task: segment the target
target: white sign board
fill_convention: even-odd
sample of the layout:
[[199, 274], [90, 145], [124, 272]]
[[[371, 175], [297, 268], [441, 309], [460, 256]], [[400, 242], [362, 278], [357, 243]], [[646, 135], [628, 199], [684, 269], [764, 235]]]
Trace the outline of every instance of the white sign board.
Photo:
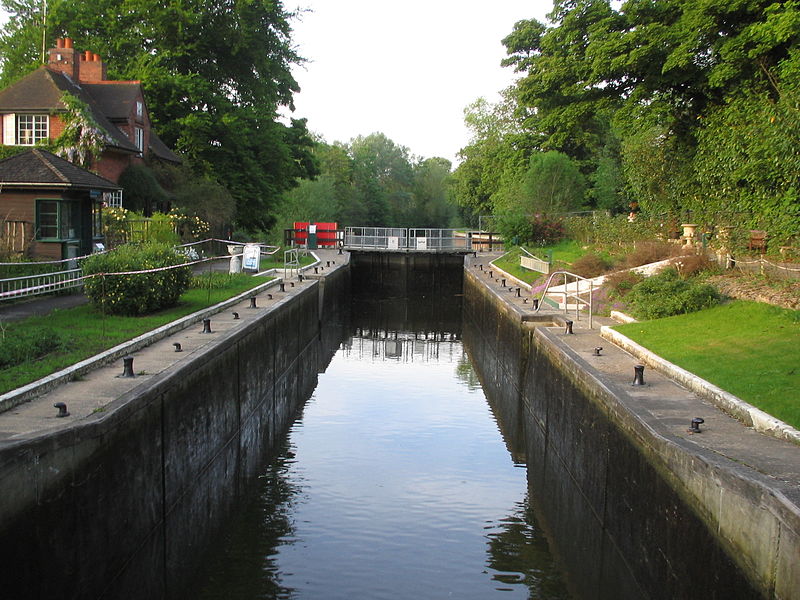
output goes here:
[[417, 242], [417, 249], [420, 250], [427, 250], [427, 238], [425, 237], [418, 237], [416, 238]]
[[397, 250], [399, 247], [399, 238], [396, 236], [392, 236], [388, 237], [388, 249], [393, 250]]
[[256, 244], [248, 244], [244, 246], [243, 257], [243, 268], [247, 270], [259, 271], [260, 255], [260, 247]]

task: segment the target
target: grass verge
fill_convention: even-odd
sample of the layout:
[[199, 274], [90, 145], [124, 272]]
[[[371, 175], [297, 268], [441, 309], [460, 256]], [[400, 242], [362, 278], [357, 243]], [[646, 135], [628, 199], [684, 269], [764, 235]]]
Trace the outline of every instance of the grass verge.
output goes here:
[[0, 333], [0, 351], [4, 351], [5, 341], [39, 332], [46, 336], [51, 331], [59, 332], [51, 347], [53, 351], [43, 354], [32, 347], [25, 361], [0, 371], [0, 395], [44, 377], [149, 331], [207, 307], [225, 300], [268, 281], [265, 277], [253, 277], [242, 274], [232, 275], [216, 273], [207, 278], [201, 276], [194, 279], [194, 285], [206, 285], [187, 290], [181, 297], [179, 304], [175, 307], [145, 316], [133, 317], [109, 316], [89, 305], [54, 311], [50, 315], [29, 318], [4, 324]]
[[616, 326], [616, 330], [667, 360], [699, 376], [796, 428], [800, 428], [800, 312], [749, 301], [735, 301], [721, 306], [693, 313], [649, 321]]
[[[557, 244], [545, 247], [525, 248], [532, 254], [546, 261], [548, 252], [552, 251], [555, 270], [560, 270], [573, 262], [586, 253], [585, 249], [577, 242], [573, 240], [563, 240]], [[504, 271], [529, 284], [542, 277], [541, 273], [536, 272], [525, 269], [520, 266], [520, 256], [522, 252], [520, 247], [514, 247], [494, 263]]]

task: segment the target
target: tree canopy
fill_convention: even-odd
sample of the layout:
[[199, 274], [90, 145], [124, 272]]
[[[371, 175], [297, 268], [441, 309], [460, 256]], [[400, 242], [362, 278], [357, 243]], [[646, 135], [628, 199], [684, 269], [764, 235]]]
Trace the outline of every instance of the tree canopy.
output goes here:
[[[603, 0], [557, 0], [547, 23], [529, 20], [518, 22], [504, 41], [509, 56], [504, 62], [521, 76], [500, 104], [512, 103], [514, 108], [502, 110], [512, 121], [498, 137], [485, 126], [462, 152], [463, 161], [455, 174], [458, 203], [482, 210], [498, 210], [503, 204], [504, 188], [522, 194], [530, 155], [555, 150], [574, 160], [589, 183], [584, 200], [588, 206], [620, 210], [634, 200], [645, 210], [656, 213], [692, 210], [695, 217], [719, 221], [735, 219], [744, 224], [769, 226], [782, 238], [800, 235], [800, 147], [797, 143], [800, 100], [800, 2], [755, 0], [630, 0], [620, 3]], [[492, 114], [492, 107], [472, 106], [471, 113]], [[485, 122], [468, 113], [467, 125]], [[494, 168], [498, 155], [503, 155], [504, 169]]]
[[[248, 230], [270, 226], [275, 202], [302, 177], [311, 177], [317, 173], [305, 120], [297, 119], [285, 124], [277, 120], [280, 106], [292, 108], [292, 94], [299, 89], [290, 72], [291, 65], [302, 61], [291, 45], [290, 20], [295, 14], [286, 10], [280, 0], [98, 0], [92, 3], [49, 0], [45, 38], [50, 46], [57, 37], [72, 37], [77, 47], [101, 54], [108, 66], [109, 79], [141, 80], [154, 126], [164, 141], [187, 157], [198, 174], [225, 186], [236, 201], [236, 222]], [[39, 0], [0, 0], [12, 17], [0, 36], [0, 52], [4, 57], [0, 82], [5, 85], [41, 64], [42, 18]]]

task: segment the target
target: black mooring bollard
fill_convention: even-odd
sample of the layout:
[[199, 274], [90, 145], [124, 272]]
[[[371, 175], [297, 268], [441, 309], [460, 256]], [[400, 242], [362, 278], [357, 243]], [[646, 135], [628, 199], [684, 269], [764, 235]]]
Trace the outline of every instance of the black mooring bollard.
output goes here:
[[523, 298], [523, 303], [526, 304], [527, 304], [528, 300], [528, 298], [526, 297]]
[[203, 331], [200, 333], [207, 334], [213, 333], [211, 329], [211, 320], [210, 318], [207, 318], [203, 319]]
[[506, 280], [507, 279], [503, 278], [501, 280], [502, 287], [506, 287]]
[[573, 334], [573, 321], [566, 318], [565, 323], [565, 334]]
[[488, 272], [489, 277], [492, 278], [493, 278], [493, 272], [494, 271], [490, 270]]
[[182, 352], [182, 348], [181, 344], [176, 342], [176, 343], [171, 344], [173, 345], [175, 349], [174, 351], [177, 352]]
[[594, 350], [594, 356], [600, 356], [603, 348], [601, 347], [595, 347]]
[[291, 288], [295, 287], [295, 286], [294, 282], [290, 282], [290, 287], [293, 287]]
[[268, 293], [267, 296], [269, 300], [272, 300], [273, 298], [272, 294]]
[[534, 298], [533, 301], [533, 308], [534, 310], [538, 310], [539, 306], [539, 300], [538, 298]]
[[239, 320], [239, 314], [238, 312], [234, 312], [232, 313], [233, 317], [233, 320]]
[[330, 261], [326, 261], [326, 267], [330, 267], [331, 265]]
[[634, 368], [635, 373], [634, 380], [632, 385], [645, 385], [643, 377], [644, 369], [644, 365], [635, 365]]
[[285, 292], [285, 285], [284, 283], [280, 283], [280, 290], [281, 292]]
[[298, 279], [302, 284], [303, 280], [303, 276], [302, 273], [299, 273], [298, 275]]
[[700, 424], [704, 423], [704, 419], [697, 417], [692, 419], [691, 424], [689, 431], [691, 433], [701, 433]]
[[479, 264], [478, 266], [481, 271], [483, 271], [483, 264]]
[[123, 357], [123, 373], [119, 377], [127, 378], [131, 378], [135, 377], [133, 369], [133, 363], [134, 357], [130, 356], [125, 356], [127, 357]]
[[517, 288], [516, 289], [516, 295], [517, 297], [521, 297], [521, 288], [519, 287]]
[[315, 266], [314, 269], [314, 273], [317, 274], [318, 274], [318, 267]]
[[61, 402], [56, 402], [53, 406], [58, 409], [58, 413], [56, 416], [60, 418], [69, 416], [70, 413], [67, 411], [67, 407], [65, 403]]
[[253, 297], [250, 297], [250, 304], [248, 308], [253, 309], [257, 308], [257, 300], [255, 296], [251, 296]]

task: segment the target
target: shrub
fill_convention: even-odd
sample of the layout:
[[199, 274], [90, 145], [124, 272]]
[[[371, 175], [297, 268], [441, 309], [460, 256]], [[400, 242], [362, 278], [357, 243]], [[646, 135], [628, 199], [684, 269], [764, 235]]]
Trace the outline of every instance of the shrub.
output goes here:
[[606, 259], [594, 253], [588, 253], [574, 261], [570, 269], [573, 272], [586, 278], [593, 278], [603, 274], [611, 267], [610, 262]]
[[680, 276], [685, 279], [705, 271], [714, 270], [718, 266], [705, 255], [698, 255], [692, 254], [683, 256], [675, 261], [674, 265]]
[[624, 297], [632, 290], [634, 286], [641, 282], [645, 279], [644, 275], [630, 270], [616, 272], [608, 275], [603, 282], [603, 286], [607, 291], [608, 299], [619, 299]]
[[[145, 314], [176, 305], [180, 296], [187, 287], [191, 277], [191, 269], [187, 266], [160, 271], [122, 275], [106, 275], [93, 277], [86, 280], [85, 291], [93, 305], [111, 314], [128, 315], [138, 315]], [[139, 246], [130, 244], [124, 245], [112, 252], [92, 256], [84, 262], [84, 275], [139, 271], [179, 265], [186, 262], [186, 257], [178, 254], [168, 245], [151, 243]]]
[[496, 217], [495, 226], [502, 235], [509, 245], [529, 244], [543, 246], [555, 244], [564, 238], [565, 230], [561, 222], [539, 215], [532, 216], [517, 214], [503, 214]]
[[632, 252], [625, 257], [624, 264], [626, 268], [631, 268], [660, 261], [674, 256], [680, 252], [680, 248], [673, 244], [665, 242], [638, 242]]
[[692, 280], [682, 280], [675, 269], [669, 268], [635, 285], [626, 298], [634, 317], [644, 320], [661, 318], [674, 315], [692, 312], [713, 306], [719, 303], [719, 295], [713, 286]]

